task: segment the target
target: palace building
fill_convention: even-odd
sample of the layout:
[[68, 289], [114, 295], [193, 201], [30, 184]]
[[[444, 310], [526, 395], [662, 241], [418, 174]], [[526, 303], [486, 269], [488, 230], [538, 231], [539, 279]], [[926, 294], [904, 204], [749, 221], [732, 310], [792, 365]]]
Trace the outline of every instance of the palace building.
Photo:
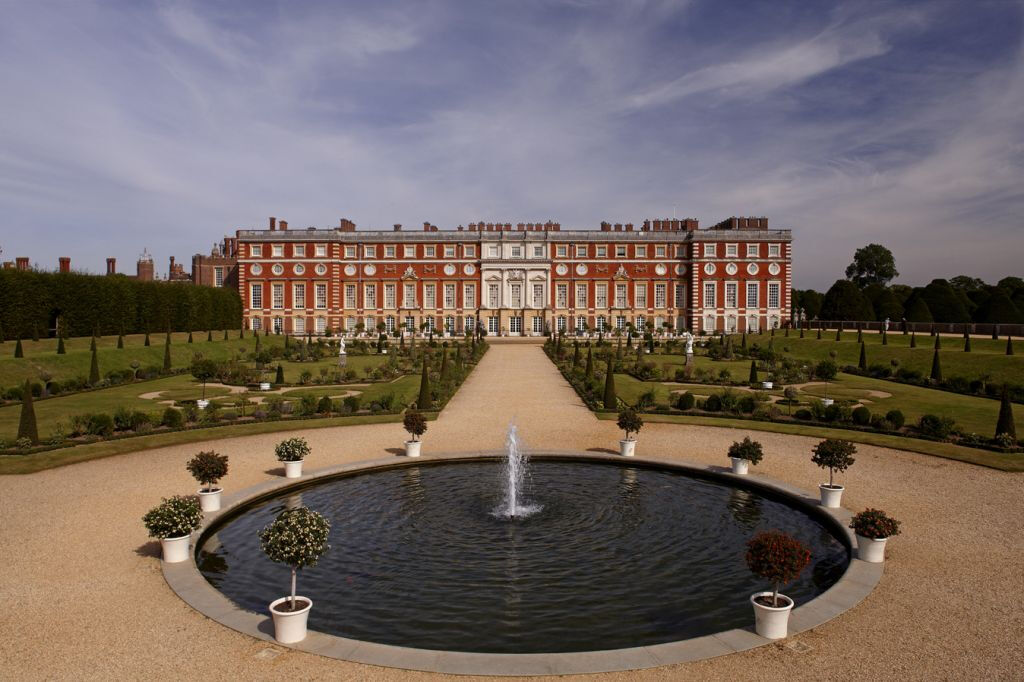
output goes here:
[[694, 219], [646, 220], [641, 226], [602, 223], [599, 229], [562, 229], [559, 223], [473, 223], [447, 231], [425, 222], [421, 230], [358, 230], [352, 221], [341, 219], [339, 227], [294, 229], [272, 217], [268, 228], [236, 231], [237, 280], [247, 326], [252, 329], [299, 335], [375, 330], [382, 323], [389, 332], [430, 330], [460, 335], [482, 328], [490, 335], [540, 335], [546, 332], [606, 332], [633, 324], [638, 330], [704, 333], [754, 331], [780, 327], [790, 319], [792, 237], [789, 229], [769, 229], [767, 218], [730, 218], [703, 230]]

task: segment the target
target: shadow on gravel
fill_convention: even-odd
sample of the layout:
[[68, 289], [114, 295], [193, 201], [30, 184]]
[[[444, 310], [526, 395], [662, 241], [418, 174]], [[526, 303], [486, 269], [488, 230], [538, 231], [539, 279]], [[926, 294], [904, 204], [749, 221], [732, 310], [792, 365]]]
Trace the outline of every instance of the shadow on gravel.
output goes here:
[[257, 630], [273, 639], [275, 635], [275, 630], [272, 618], [267, 617], [265, 620], [261, 621], [257, 627]]
[[398, 456], [405, 456], [405, 448], [386, 448], [385, 451], [393, 455]]
[[592, 452], [606, 454], [619, 454], [619, 450], [612, 449], [608, 448], [588, 448], [586, 452]]
[[145, 543], [137, 548], [135, 551], [137, 555], [142, 557], [161, 558], [162, 554], [160, 541], [154, 540]]
[[270, 469], [264, 471], [265, 474], [273, 476], [284, 476], [286, 472], [284, 466], [280, 467], [277, 467]]

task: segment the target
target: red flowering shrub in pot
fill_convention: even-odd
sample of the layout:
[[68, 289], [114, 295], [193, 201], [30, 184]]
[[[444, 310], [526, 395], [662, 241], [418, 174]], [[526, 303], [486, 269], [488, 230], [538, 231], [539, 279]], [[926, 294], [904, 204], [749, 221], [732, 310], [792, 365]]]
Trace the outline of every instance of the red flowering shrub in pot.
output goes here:
[[780, 587], [795, 580], [808, 564], [811, 557], [810, 549], [794, 538], [779, 531], [760, 532], [749, 541], [746, 556], [747, 564], [751, 572], [771, 582], [773, 586], [773, 591], [756, 593], [750, 597], [755, 613], [755, 627], [757, 634], [769, 639], [780, 639], [787, 636], [789, 614], [793, 607], [793, 599], [779, 593]]
[[872, 563], [882, 563], [884, 559], [885, 546], [888, 538], [900, 534], [900, 522], [888, 516], [881, 510], [868, 508], [853, 517], [850, 526], [855, 532], [858, 548], [858, 558], [864, 561]]

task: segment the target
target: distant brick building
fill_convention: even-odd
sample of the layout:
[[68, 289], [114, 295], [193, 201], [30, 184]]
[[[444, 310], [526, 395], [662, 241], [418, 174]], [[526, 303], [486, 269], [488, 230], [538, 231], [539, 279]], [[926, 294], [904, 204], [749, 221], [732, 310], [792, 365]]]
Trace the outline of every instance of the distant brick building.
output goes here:
[[608, 331], [631, 324], [640, 329], [736, 332], [779, 327], [790, 318], [791, 262], [791, 230], [769, 229], [767, 218], [730, 218], [704, 230], [695, 219], [647, 220], [640, 226], [602, 223], [599, 230], [562, 230], [559, 223], [474, 223], [445, 231], [425, 222], [422, 231], [357, 230], [354, 222], [343, 219], [337, 228], [288, 231], [286, 222], [270, 218], [268, 229], [236, 232], [237, 282], [249, 328], [294, 334], [321, 333], [327, 329], [353, 331], [360, 323], [368, 330], [382, 322], [390, 332], [402, 325], [407, 329], [427, 328], [459, 334], [482, 327], [490, 334], [535, 335], [552, 331]]
[[238, 283], [237, 238], [225, 237], [221, 243], [214, 245], [209, 255], [195, 254], [192, 259], [192, 282], [198, 285], [237, 288]]

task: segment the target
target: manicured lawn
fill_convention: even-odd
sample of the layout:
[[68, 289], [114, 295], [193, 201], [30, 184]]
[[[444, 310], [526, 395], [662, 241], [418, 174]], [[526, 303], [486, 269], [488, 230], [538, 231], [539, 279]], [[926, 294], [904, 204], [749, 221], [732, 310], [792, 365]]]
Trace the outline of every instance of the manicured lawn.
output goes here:
[[[63, 423], [66, 431], [70, 417], [74, 415], [98, 412], [111, 414], [120, 407], [143, 411], [155, 417], [159, 416], [167, 406], [159, 401], [197, 399], [202, 395], [202, 386], [189, 375], [179, 375], [145, 382], [123, 385], [36, 401], [34, 405], [40, 437], [44, 439], [53, 433], [58, 423]], [[302, 393], [290, 393], [283, 396], [288, 400], [298, 400], [304, 392], [318, 396], [341, 393], [347, 390], [358, 390], [365, 404], [387, 393], [393, 394], [397, 404], [408, 404], [417, 397], [420, 379], [418, 375], [405, 375], [393, 381], [346, 387], [321, 387], [313, 386], [294, 389]], [[19, 403], [0, 408], [0, 439], [13, 440], [17, 432], [21, 408]], [[228, 395], [228, 388], [207, 386], [206, 392], [207, 398], [217, 398], [217, 402], [229, 408], [233, 405], [234, 396]], [[156, 400], [142, 399], [140, 395], [159, 391], [163, 392]], [[268, 394], [252, 393], [251, 396]]]
[[[807, 436], [817, 438], [838, 438], [871, 445], [926, 454], [1012, 472], [1024, 472], [1024, 456], [1017, 454], [1006, 454], [959, 446], [949, 443], [935, 442], [884, 434], [837, 429], [799, 424], [684, 415], [643, 414], [643, 420], [647, 422], [690, 424], [726, 428], [732, 428]], [[617, 415], [610, 413], [597, 413], [598, 418], [614, 420]], [[722, 459], [727, 462], [725, 452]]]

